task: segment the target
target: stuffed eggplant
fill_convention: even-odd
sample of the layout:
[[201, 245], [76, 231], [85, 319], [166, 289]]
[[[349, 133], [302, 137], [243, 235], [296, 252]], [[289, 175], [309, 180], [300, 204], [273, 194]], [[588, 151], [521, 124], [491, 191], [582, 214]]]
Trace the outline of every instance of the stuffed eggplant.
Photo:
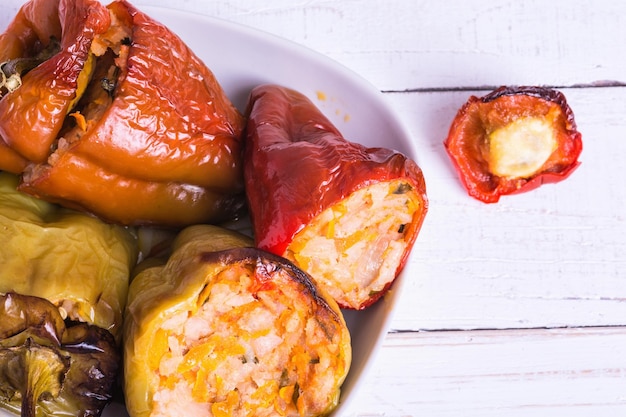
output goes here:
[[250, 239], [226, 229], [201, 225], [184, 229], [174, 243], [173, 252], [163, 264], [144, 267], [131, 283], [125, 321], [124, 363], [126, 404], [131, 417], [187, 415], [200, 416], [315, 416], [327, 414], [337, 405], [341, 386], [349, 369], [351, 358], [350, 335], [337, 304], [318, 289], [308, 275], [283, 258], [254, 248]]
[[366, 308], [380, 298], [391, 285], [405, 264], [427, 211], [427, 197], [422, 172], [416, 163], [399, 152], [383, 148], [369, 148], [346, 139], [309, 99], [299, 92], [276, 85], [262, 85], [253, 90], [249, 99], [246, 137], [244, 174], [250, 213], [257, 247], [284, 256], [309, 273], [342, 307], [354, 309]]
[[114, 1], [106, 7], [97, 0], [32, 0], [23, 6], [0, 40], [4, 94], [0, 100], [0, 169], [23, 174], [20, 190], [52, 202], [93, 213], [109, 221], [125, 224], [153, 224], [178, 227], [196, 223], [221, 221], [236, 216], [244, 206], [241, 154], [241, 135], [245, 121], [227, 97], [214, 75], [180, 38], [126, 1]]
[[0, 171], [0, 238], [2, 245], [0, 252], [0, 343], [0, 406], [27, 416], [97, 416], [111, 399], [120, 364], [119, 344], [121, 340], [122, 317], [126, 302], [130, 272], [137, 260], [137, 246], [135, 236], [130, 230], [105, 223], [94, 217], [60, 208], [17, 191], [18, 177]]

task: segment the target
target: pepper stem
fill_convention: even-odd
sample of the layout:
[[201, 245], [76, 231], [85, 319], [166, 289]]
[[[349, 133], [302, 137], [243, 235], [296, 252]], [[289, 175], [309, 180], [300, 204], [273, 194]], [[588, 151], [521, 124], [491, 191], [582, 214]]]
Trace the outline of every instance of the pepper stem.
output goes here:
[[0, 63], [0, 99], [6, 94], [11, 93], [19, 88], [22, 84], [22, 77], [28, 72], [50, 58], [60, 51], [60, 46], [59, 41], [52, 36], [48, 45], [36, 55], [32, 57], [19, 57]]

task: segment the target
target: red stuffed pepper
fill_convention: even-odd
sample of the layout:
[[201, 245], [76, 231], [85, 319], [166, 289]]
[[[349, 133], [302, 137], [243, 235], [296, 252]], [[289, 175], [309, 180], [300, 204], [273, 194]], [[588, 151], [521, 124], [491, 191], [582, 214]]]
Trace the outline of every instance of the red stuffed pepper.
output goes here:
[[362, 309], [377, 301], [390, 286], [405, 264], [427, 211], [427, 199], [423, 175], [416, 163], [400, 153], [385, 148], [369, 148], [347, 140], [310, 100], [300, 93], [280, 86], [264, 85], [253, 89], [248, 106], [249, 119], [246, 136], [244, 174], [250, 213], [257, 246], [291, 260], [311, 275], [343, 308]]
[[24, 5], [0, 39], [3, 85], [0, 107], [0, 169], [24, 175], [20, 190], [62, 205], [91, 212], [107, 220], [127, 224], [152, 224], [176, 226], [233, 218], [244, 205], [241, 144], [244, 118], [231, 103], [212, 73], [175, 34], [123, 0], [105, 6], [96, 0], [32, 0]]
[[544, 183], [557, 182], [567, 178], [579, 164], [578, 158], [582, 150], [581, 134], [577, 131], [573, 113], [562, 93], [550, 88], [532, 87], [501, 87], [481, 98], [472, 96], [456, 115], [444, 144], [447, 151], [456, 168], [465, 187], [471, 196], [486, 203], [496, 203], [502, 195], [531, 190]]

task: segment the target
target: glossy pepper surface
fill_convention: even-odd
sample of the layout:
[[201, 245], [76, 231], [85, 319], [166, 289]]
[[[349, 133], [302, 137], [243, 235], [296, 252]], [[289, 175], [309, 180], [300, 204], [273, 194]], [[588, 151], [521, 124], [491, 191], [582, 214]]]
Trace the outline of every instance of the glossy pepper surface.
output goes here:
[[312, 275], [343, 307], [361, 309], [370, 305], [383, 295], [404, 266], [427, 211], [426, 189], [422, 172], [416, 163], [399, 152], [384, 148], [369, 148], [344, 138], [338, 130], [307, 97], [296, 91], [276, 85], [261, 85], [251, 92], [248, 107], [249, 118], [246, 132], [245, 165], [246, 192], [257, 246], [273, 253], [286, 256]]
[[312, 416], [325, 415], [337, 405], [341, 385], [348, 372], [351, 359], [350, 334], [338, 306], [316, 286], [308, 275], [283, 258], [254, 248], [252, 239], [231, 231], [208, 225], [196, 225], [183, 230], [173, 242], [172, 253], [142, 269], [131, 283], [124, 332], [124, 365], [126, 406], [131, 417], [183, 415], [289, 415]]
[[[106, 10], [95, 0], [70, 2], [55, 0], [49, 2], [38, 0], [24, 5], [0, 39], [2, 70], [5, 77], [13, 78], [22, 85], [4, 95], [0, 101], [0, 134], [5, 144], [28, 161], [39, 163], [45, 162], [70, 110], [77, 93], [79, 78], [87, 62], [91, 43], [96, 35], [104, 32], [111, 22]], [[16, 69], [11, 72], [7, 71], [11, 67]], [[34, 61], [27, 66], [29, 60]], [[28, 74], [21, 77], [21, 73]]]
[[531, 190], [545, 183], [552, 183], [564, 180], [580, 165], [578, 158], [582, 150], [582, 135], [578, 132], [573, 113], [562, 93], [549, 88], [530, 86], [515, 87], [503, 86], [482, 97], [472, 96], [459, 110], [452, 123], [444, 144], [464, 186], [472, 197], [487, 203], [496, 203], [504, 195]]
[[[17, 73], [20, 85], [5, 94], [0, 101], [0, 134], [4, 146], [0, 150], [0, 169], [25, 174], [20, 190], [65, 206], [90, 212], [110, 221], [126, 224], [155, 224], [176, 227], [194, 223], [218, 221], [235, 217], [244, 204], [241, 158], [241, 135], [244, 119], [229, 100], [212, 72], [174, 33], [125, 1], [116, 1], [106, 6], [95, 0], [58, 0], [56, 9], [52, 2], [33, 0], [23, 7], [0, 41], [9, 52], [4, 58], [11, 64], [37, 58], [42, 63]], [[51, 38], [60, 39], [57, 49], [50, 52], [45, 48]], [[30, 29], [40, 23], [40, 30]]]

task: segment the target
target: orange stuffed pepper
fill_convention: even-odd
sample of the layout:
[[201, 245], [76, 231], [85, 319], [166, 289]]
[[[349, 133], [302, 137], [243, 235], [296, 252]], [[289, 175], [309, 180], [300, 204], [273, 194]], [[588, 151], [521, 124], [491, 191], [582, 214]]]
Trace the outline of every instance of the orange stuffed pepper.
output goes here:
[[244, 205], [241, 159], [241, 136], [244, 118], [231, 103], [212, 72], [174, 33], [125, 1], [117, 1], [105, 6], [95, 0], [33, 0], [23, 6], [0, 39], [0, 57], [3, 73], [3, 95], [0, 101], [0, 169], [24, 175], [20, 190], [62, 205], [91, 212], [107, 220], [127, 224], [153, 224], [175, 226], [224, 220], [233, 217]]

